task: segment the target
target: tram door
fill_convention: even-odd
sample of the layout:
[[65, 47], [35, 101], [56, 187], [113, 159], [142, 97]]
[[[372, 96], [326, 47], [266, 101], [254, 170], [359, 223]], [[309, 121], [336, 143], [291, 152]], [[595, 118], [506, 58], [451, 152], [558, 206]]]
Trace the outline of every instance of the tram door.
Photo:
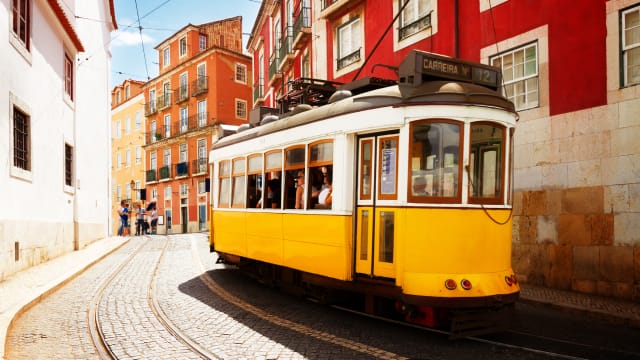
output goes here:
[[385, 205], [386, 200], [397, 200], [398, 182], [397, 172], [398, 165], [399, 138], [397, 133], [386, 133], [379, 135], [360, 137], [359, 142], [358, 176], [357, 187], [358, 191], [357, 200], [356, 241], [355, 268], [357, 274], [370, 277], [395, 279], [395, 228], [396, 208]]

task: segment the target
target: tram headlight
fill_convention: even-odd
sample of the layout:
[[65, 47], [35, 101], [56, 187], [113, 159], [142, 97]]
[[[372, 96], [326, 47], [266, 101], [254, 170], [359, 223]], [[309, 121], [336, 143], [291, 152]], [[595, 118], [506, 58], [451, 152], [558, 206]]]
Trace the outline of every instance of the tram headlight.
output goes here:
[[452, 279], [447, 279], [445, 282], [445, 286], [448, 290], [452, 290], [456, 289], [457, 285], [456, 281]]

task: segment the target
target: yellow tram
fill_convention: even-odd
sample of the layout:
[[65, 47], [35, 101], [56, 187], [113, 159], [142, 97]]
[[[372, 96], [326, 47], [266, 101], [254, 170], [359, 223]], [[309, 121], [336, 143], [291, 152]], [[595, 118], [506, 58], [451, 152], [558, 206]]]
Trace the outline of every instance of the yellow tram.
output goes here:
[[367, 313], [397, 312], [408, 321], [432, 327], [446, 327], [456, 336], [496, 330], [508, 318], [520, 291], [511, 265], [513, 135], [518, 117], [513, 106], [501, 93], [501, 73], [493, 67], [413, 50], [400, 65], [397, 84], [385, 87], [335, 91], [325, 106], [299, 105], [286, 115], [264, 117], [259, 125], [223, 138], [213, 145], [210, 154], [212, 199], [210, 245], [223, 261], [240, 266], [282, 287], [296, 287], [308, 295], [335, 302], [350, 293]]

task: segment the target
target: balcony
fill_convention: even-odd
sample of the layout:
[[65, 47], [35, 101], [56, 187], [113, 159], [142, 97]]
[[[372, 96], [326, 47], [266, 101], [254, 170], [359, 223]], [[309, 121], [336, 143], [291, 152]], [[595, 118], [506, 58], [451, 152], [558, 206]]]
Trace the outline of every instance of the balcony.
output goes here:
[[319, 18], [324, 19], [329, 18], [336, 15], [340, 10], [345, 8], [348, 5], [354, 4], [359, 2], [363, 0], [321, 0], [321, 8]]
[[431, 14], [428, 14], [409, 24], [398, 29], [398, 35], [400, 40], [402, 40], [430, 26], [431, 26]]
[[171, 167], [167, 165], [159, 168], [159, 180], [162, 180], [171, 178]]
[[259, 78], [257, 83], [253, 84], [254, 90], [254, 106], [263, 104], [265, 100], [264, 97], [264, 82], [263, 78]]
[[293, 41], [293, 27], [288, 25], [285, 29], [286, 36], [284, 36], [280, 41], [279, 56], [280, 62], [279, 60], [278, 70], [282, 72], [286, 71], [294, 59], [295, 58], [292, 45]]
[[189, 166], [188, 162], [181, 162], [175, 165], [175, 169], [176, 177], [184, 177], [189, 175]]
[[158, 110], [163, 110], [171, 106], [171, 97], [172, 93], [168, 92], [160, 95], [157, 100], [157, 106]]
[[185, 101], [188, 100], [188, 86], [185, 85], [180, 87], [176, 90], [177, 94], [175, 102], [175, 104], [177, 104]]
[[357, 62], [360, 61], [361, 56], [360, 55], [360, 49], [357, 50], [337, 60], [337, 69], [339, 70], [347, 66]]
[[196, 80], [192, 81], [191, 88], [191, 92], [194, 97], [204, 93], [208, 93], [208, 76], [199, 76]]
[[208, 169], [207, 158], [198, 158], [200, 159], [193, 160], [192, 163], [192, 173], [195, 174], [206, 174]]
[[293, 30], [293, 41], [292, 48], [298, 50], [303, 49], [308, 41], [311, 35], [311, 11], [310, 7], [301, 6], [302, 2], [298, 4], [295, 12], [297, 15], [295, 16]]
[[273, 53], [272, 53], [269, 62], [270, 60], [269, 71], [269, 86], [272, 87], [276, 80], [278, 80], [282, 77], [282, 73], [278, 71], [279, 61], [279, 49], [275, 48]]
[[158, 111], [155, 100], [151, 100], [149, 103], [145, 104], [145, 116], [149, 116], [154, 114]]
[[152, 182], [154, 182], [158, 180], [157, 174], [157, 170], [155, 169], [151, 169], [146, 171], [146, 181], [147, 183]]

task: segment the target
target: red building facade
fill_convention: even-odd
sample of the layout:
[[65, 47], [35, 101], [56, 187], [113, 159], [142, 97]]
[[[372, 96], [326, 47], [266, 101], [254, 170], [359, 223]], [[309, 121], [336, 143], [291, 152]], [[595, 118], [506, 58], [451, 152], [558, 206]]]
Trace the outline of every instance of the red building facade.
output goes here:
[[[557, 1], [495, 0], [312, 0], [282, 0], [277, 2], [263, 1], [247, 49], [254, 54], [253, 72], [260, 75], [254, 85], [254, 122], [267, 112], [260, 107], [279, 108], [284, 112], [306, 99], [295, 94], [314, 86], [339, 88], [340, 84], [366, 78], [398, 79], [394, 70], [411, 49], [417, 49], [494, 65], [502, 69], [504, 92], [515, 104], [520, 116], [516, 137], [514, 167], [513, 266], [523, 281], [550, 287], [628, 299], [640, 299], [640, 176], [640, 123], [635, 115], [640, 106], [640, 0]], [[310, 15], [302, 45], [288, 47], [289, 38], [296, 37], [296, 20], [308, 7]]]

